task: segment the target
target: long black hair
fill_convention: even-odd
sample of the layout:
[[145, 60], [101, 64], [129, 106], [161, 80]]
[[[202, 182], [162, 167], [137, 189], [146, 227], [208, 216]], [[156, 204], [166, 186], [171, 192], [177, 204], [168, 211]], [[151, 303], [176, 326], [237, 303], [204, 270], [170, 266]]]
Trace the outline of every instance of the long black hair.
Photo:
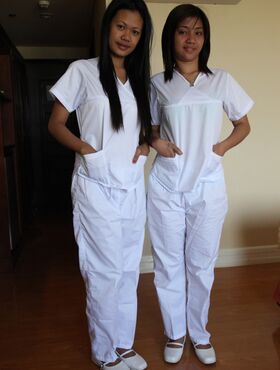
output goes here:
[[169, 14], [166, 21], [163, 29], [161, 43], [162, 41], [162, 49], [163, 61], [165, 69], [164, 73], [165, 81], [171, 80], [173, 76], [173, 71], [175, 63], [174, 46], [175, 33], [178, 26], [184, 19], [190, 17], [200, 19], [203, 25], [204, 37], [204, 43], [201, 51], [199, 55], [199, 70], [207, 74], [212, 74], [211, 70], [208, 68], [207, 63], [209, 58], [210, 52], [210, 26], [209, 21], [205, 13], [198, 7], [194, 5], [190, 4], [183, 4], [174, 8]]
[[138, 11], [143, 21], [143, 28], [139, 42], [133, 52], [125, 58], [124, 64], [137, 104], [138, 112], [141, 124], [139, 144], [145, 141], [149, 142], [151, 135], [151, 118], [149, 102], [150, 68], [150, 50], [153, 30], [151, 18], [144, 0], [113, 0], [106, 9], [102, 22], [101, 31], [101, 39], [99, 63], [100, 80], [104, 90], [109, 99], [111, 114], [113, 128], [117, 131], [123, 127], [123, 119], [120, 102], [116, 82], [116, 76], [111, 56], [111, 52], [109, 46], [109, 38], [111, 22], [113, 18], [119, 10], [125, 9], [133, 11]]

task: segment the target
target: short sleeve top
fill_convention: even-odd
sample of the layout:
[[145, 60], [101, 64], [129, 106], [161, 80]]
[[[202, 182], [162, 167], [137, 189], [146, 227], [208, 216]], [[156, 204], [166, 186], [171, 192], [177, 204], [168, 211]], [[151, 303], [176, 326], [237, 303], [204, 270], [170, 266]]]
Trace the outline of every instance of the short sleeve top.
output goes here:
[[112, 127], [111, 114], [109, 100], [103, 89], [102, 85], [99, 78], [98, 57], [93, 59], [76, 61], [71, 64], [65, 73], [55, 84], [50, 91], [64, 106], [69, 112], [77, 111], [76, 112], [80, 133], [80, 138], [94, 147], [98, 152], [82, 156], [76, 154], [76, 163], [74, 171], [106, 186], [124, 189], [129, 189], [134, 187], [142, 175], [145, 158], [140, 157], [140, 160], [135, 164], [132, 163], [132, 159], [139, 142], [139, 137], [140, 127], [138, 115], [137, 105], [129, 80], [123, 83], [118, 79], [116, 79], [117, 87], [120, 100], [123, 117], [123, 128], [116, 132]]
[[152, 78], [151, 91], [151, 103], [152, 123], [160, 126], [161, 137], [175, 143], [182, 150], [183, 154], [174, 158], [156, 157], [152, 170], [152, 175], [171, 191], [192, 191], [200, 181], [216, 181], [222, 172], [221, 157], [213, 152], [213, 145], [219, 142], [224, 111], [231, 121], [235, 121], [246, 115], [253, 105], [253, 101], [229, 73], [221, 69], [213, 69], [211, 74], [200, 73], [192, 86], [180, 73], [174, 70], [172, 81], [164, 82], [164, 73], [159, 73]]

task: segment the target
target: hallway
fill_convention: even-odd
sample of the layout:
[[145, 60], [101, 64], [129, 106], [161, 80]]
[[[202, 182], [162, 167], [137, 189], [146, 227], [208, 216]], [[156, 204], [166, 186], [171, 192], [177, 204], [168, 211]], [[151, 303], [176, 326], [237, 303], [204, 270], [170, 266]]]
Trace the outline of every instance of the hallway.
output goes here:
[[[0, 281], [1, 300], [0, 309], [0, 370], [91, 370], [98, 369], [90, 362], [89, 343], [86, 320], [84, 312], [84, 285], [79, 273], [76, 247], [73, 238], [70, 213], [66, 215], [49, 216], [47, 220], [38, 218], [28, 233], [23, 251], [19, 258], [14, 274], [2, 274]], [[213, 334], [212, 340], [218, 354], [218, 363], [209, 368], [225, 370], [280, 370], [280, 309], [273, 300], [273, 292], [280, 277], [280, 263], [275, 264], [217, 269], [215, 285], [213, 290], [209, 329]], [[151, 370], [199, 370], [207, 368], [199, 363], [194, 354], [188, 340], [182, 361], [176, 365], [165, 364], [162, 360], [162, 350], [165, 339], [162, 334], [162, 325], [151, 274], [143, 274], [140, 279], [139, 290], [139, 311], [135, 347], [146, 359]]]

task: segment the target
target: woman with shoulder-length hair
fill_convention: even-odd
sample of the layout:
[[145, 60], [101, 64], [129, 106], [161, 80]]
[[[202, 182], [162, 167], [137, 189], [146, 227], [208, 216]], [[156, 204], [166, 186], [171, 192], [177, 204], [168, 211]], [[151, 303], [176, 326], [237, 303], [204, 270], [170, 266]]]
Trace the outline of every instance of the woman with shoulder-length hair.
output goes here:
[[[155, 282], [164, 323], [165, 333], [168, 338], [164, 351], [165, 362], [175, 363], [181, 360], [187, 331], [197, 356], [202, 363], [211, 364], [216, 362], [216, 355], [210, 340], [210, 335], [206, 328], [210, 301], [210, 295], [214, 277], [214, 267], [218, 254], [220, 237], [227, 209], [227, 199], [222, 162], [222, 158], [227, 151], [238, 144], [249, 134], [250, 128], [247, 116], [253, 102], [230, 74], [220, 69], [210, 69], [207, 65], [210, 52], [210, 26], [206, 15], [199, 7], [189, 4], [184, 4], [176, 7], [171, 11], [165, 23], [162, 35], [162, 47], [164, 71], [152, 77], [151, 104], [153, 131], [152, 145], [158, 153], [150, 175], [148, 190], [148, 224], [152, 243], [155, 269]], [[231, 134], [220, 142], [220, 136], [224, 110], [233, 126]]]
[[[86, 285], [87, 305], [86, 310], [88, 321], [93, 361], [106, 370], [126, 370], [130, 369], [141, 370], [147, 367], [145, 360], [132, 349], [134, 340], [137, 310], [137, 288], [144, 235], [144, 229], [146, 214], [145, 205], [144, 166], [149, 150], [149, 143], [151, 132], [151, 120], [149, 102], [150, 65], [149, 61], [152, 30], [152, 22], [144, 0], [113, 0], [106, 9], [103, 19], [101, 33], [101, 50], [100, 57], [87, 60], [80, 60], [71, 64], [66, 72], [50, 90], [56, 99], [48, 125], [50, 133], [62, 144], [76, 152], [76, 157], [71, 188], [73, 204], [73, 220], [75, 236], [78, 245], [80, 269]], [[66, 126], [67, 119], [71, 111], [76, 111], [80, 132], [80, 137], [75, 136]]]

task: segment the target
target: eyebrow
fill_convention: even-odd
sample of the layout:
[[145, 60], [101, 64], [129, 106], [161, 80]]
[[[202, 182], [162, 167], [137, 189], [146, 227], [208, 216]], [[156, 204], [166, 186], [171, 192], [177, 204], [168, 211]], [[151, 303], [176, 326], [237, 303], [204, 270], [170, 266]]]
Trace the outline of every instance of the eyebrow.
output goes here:
[[203, 31], [203, 27], [201, 26], [197, 26], [191, 27], [183, 25], [176, 27], [178, 28], [193, 29], [202, 29]]
[[121, 23], [125, 25], [125, 26], [134, 30], [142, 31], [141, 30], [143, 29], [140, 27], [134, 26], [136, 27], [132, 26], [131, 26], [124, 21], [123, 20], [119, 20], [118, 22], [117, 20], [117, 23]]

